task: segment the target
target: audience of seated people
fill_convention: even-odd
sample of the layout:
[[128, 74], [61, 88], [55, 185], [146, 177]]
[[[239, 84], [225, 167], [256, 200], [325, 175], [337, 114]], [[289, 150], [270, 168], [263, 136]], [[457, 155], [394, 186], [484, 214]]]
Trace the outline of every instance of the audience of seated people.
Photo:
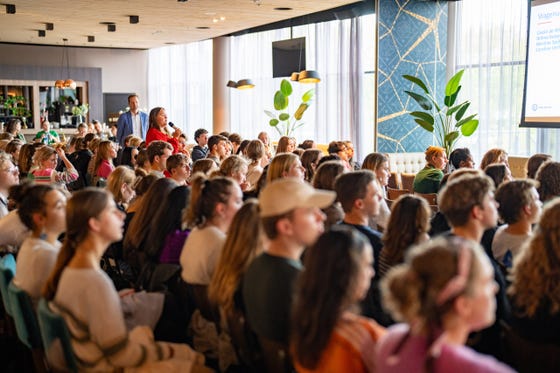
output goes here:
[[[508, 367], [480, 353], [490, 354], [518, 368], [507, 353], [500, 322], [507, 323], [528, 342], [560, 346], [554, 335], [557, 313], [553, 286], [560, 264], [556, 254], [560, 187], [560, 167], [547, 154], [536, 154], [527, 161], [527, 176], [538, 181], [512, 180], [506, 151], [492, 148], [482, 158], [480, 166], [493, 180], [474, 168], [473, 157], [467, 148], [456, 149], [449, 156], [452, 167], [448, 167], [445, 149], [433, 146], [426, 150], [426, 167], [416, 175], [414, 192], [438, 193], [438, 212], [431, 220], [441, 238], [429, 237], [430, 219], [434, 213], [424, 198], [410, 194], [393, 201], [390, 211], [384, 198], [390, 175], [387, 154], [373, 153], [364, 158], [359, 172], [351, 141], [332, 141], [326, 156], [307, 140], [298, 151], [294, 137], [281, 137], [274, 158], [267, 133], [252, 141], [230, 132], [211, 136], [206, 129], [197, 129], [191, 155], [178, 140], [178, 154], [172, 143], [181, 133], [166, 138], [167, 119], [163, 108], [154, 108], [149, 145], [130, 135], [117, 156], [117, 145], [92, 133], [74, 135], [70, 142], [50, 147], [41, 142], [29, 145], [13, 139], [0, 154], [0, 250], [17, 254], [15, 284], [28, 293], [35, 304], [43, 294], [69, 326], [74, 352], [82, 369], [114, 370], [134, 366], [155, 370], [205, 371], [205, 365], [219, 371], [273, 371], [274, 357], [282, 359], [284, 368], [306, 373], [330, 370], [365, 372], [468, 369], [483, 371], [510, 372]], [[138, 303], [142, 289], [157, 291]], [[29, 174], [30, 184], [17, 185]], [[509, 290], [504, 276], [512, 275]], [[153, 341], [158, 339], [191, 345]]]

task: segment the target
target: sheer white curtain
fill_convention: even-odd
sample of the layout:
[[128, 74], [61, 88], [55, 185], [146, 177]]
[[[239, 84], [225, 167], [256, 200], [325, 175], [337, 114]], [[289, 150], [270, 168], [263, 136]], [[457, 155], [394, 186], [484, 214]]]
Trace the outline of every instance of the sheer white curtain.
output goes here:
[[528, 156], [538, 152], [550, 153], [558, 160], [559, 152], [556, 141], [557, 134], [552, 130], [519, 128], [521, 114], [524, 84], [527, 24], [527, 0], [470, 0], [456, 3], [457, 9], [455, 23], [456, 47], [454, 64], [456, 70], [465, 69], [462, 84], [461, 96], [472, 101], [471, 110], [479, 114], [480, 123], [478, 131], [471, 137], [460, 140], [458, 146], [468, 146], [478, 161], [488, 148], [498, 147], [506, 149], [510, 155]]
[[[322, 81], [315, 85], [292, 82], [294, 91], [290, 98], [290, 107], [289, 112], [293, 114], [300, 102], [302, 94], [311, 88], [315, 88], [315, 97], [310, 107], [303, 116], [304, 126], [298, 129], [294, 134], [299, 143], [306, 139], [313, 139], [321, 144], [334, 140], [350, 140], [354, 142], [359, 160], [373, 148], [373, 113], [373, 101], [363, 102], [372, 97], [373, 84], [371, 78], [374, 62], [363, 64], [363, 54], [372, 57], [375, 37], [373, 33], [375, 20], [372, 15], [358, 18], [294, 27], [292, 31], [293, 37], [306, 36], [306, 68], [319, 71]], [[272, 61], [271, 42], [290, 38], [290, 28], [278, 30], [249, 34], [231, 38], [231, 59], [230, 74], [233, 80], [252, 78], [256, 85], [255, 89], [244, 91], [230, 90], [230, 115], [231, 131], [240, 133], [244, 138], [255, 138], [260, 131], [267, 131], [274, 140], [280, 137], [276, 130], [268, 125], [269, 119], [263, 110], [273, 110], [273, 95], [279, 89], [281, 78], [272, 79]], [[364, 82], [367, 80], [371, 85], [364, 89]], [[364, 72], [370, 69], [368, 78]]]
[[153, 49], [149, 50], [148, 77], [148, 104], [150, 109], [157, 106], [165, 107], [169, 119], [184, 131], [191, 142], [194, 131], [200, 127], [212, 129], [212, 40]]

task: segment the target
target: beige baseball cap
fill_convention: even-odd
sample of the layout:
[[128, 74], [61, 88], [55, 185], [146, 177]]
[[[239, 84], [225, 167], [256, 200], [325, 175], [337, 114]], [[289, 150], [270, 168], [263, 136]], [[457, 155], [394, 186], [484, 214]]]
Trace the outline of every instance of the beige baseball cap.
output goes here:
[[332, 204], [336, 197], [336, 193], [332, 191], [320, 190], [314, 188], [307, 183], [297, 178], [280, 178], [266, 185], [259, 195], [259, 201], [261, 213], [261, 217], [269, 217], [281, 215], [297, 208], [307, 208], [312, 207], [325, 208]]

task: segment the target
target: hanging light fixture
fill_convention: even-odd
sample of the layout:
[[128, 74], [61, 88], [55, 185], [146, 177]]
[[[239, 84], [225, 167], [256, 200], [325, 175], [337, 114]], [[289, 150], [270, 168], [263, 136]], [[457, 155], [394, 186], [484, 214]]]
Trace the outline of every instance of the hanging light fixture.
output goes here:
[[[301, 83], [317, 83], [321, 81], [320, 76], [318, 72], [314, 70], [303, 70], [298, 72], [293, 72], [290, 77], [290, 81], [297, 81]], [[301, 67], [302, 53], [303, 53], [305, 40], [300, 45], [299, 56], [298, 71]], [[290, 26], [290, 38], [293, 39], [293, 30]]]
[[[69, 58], [69, 54], [67, 46], [68, 39], [64, 38], [63, 41], [63, 47], [61, 67], [61, 74], [64, 70], [64, 65], [66, 61], [66, 76], [70, 76]], [[69, 78], [65, 80], [61, 80], [63, 79], [56, 80], [54, 84], [56, 88], [66, 88], [75, 89], [77, 85], [75, 81]]]
[[251, 79], [243, 79], [236, 82], [230, 80], [226, 85], [227, 87], [239, 89], [243, 90], [244, 89], [249, 89], [254, 88], [254, 84]]

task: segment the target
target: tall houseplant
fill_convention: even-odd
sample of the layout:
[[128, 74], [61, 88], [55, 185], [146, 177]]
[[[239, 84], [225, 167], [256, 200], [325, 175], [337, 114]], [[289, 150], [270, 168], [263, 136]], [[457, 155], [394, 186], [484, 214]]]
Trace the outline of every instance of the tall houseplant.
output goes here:
[[465, 116], [466, 112], [470, 106], [470, 102], [466, 101], [456, 104], [457, 97], [461, 87], [460, 82], [465, 70], [460, 70], [454, 76], [450, 78], [446, 85], [443, 103], [438, 103], [435, 95], [427, 88], [427, 84], [417, 77], [409, 75], [403, 75], [403, 78], [411, 82], [422, 90], [421, 93], [405, 90], [405, 93], [417, 102], [424, 111], [414, 111], [409, 113], [414, 119], [419, 126], [428, 131], [435, 134], [438, 144], [446, 150], [447, 156], [451, 153], [457, 140], [462, 136], [471, 136], [478, 129], [479, 120], [474, 118], [478, 115], [476, 114]]
[[280, 89], [274, 94], [274, 107], [277, 112], [277, 114], [267, 110], [264, 111], [270, 118], [269, 125], [277, 130], [281, 136], [291, 136], [294, 130], [304, 125], [304, 123], [300, 121], [304, 113], [309, 106], [314, 95], [314, 89], [308, 90], [303, 94], [301, 99], [302, 101], [293, 115], [290, 115], [287, 110], [289, 105], [289, 97], [293, 91], [291, 83], [287, 80], [283, 79], [280, 85]]

